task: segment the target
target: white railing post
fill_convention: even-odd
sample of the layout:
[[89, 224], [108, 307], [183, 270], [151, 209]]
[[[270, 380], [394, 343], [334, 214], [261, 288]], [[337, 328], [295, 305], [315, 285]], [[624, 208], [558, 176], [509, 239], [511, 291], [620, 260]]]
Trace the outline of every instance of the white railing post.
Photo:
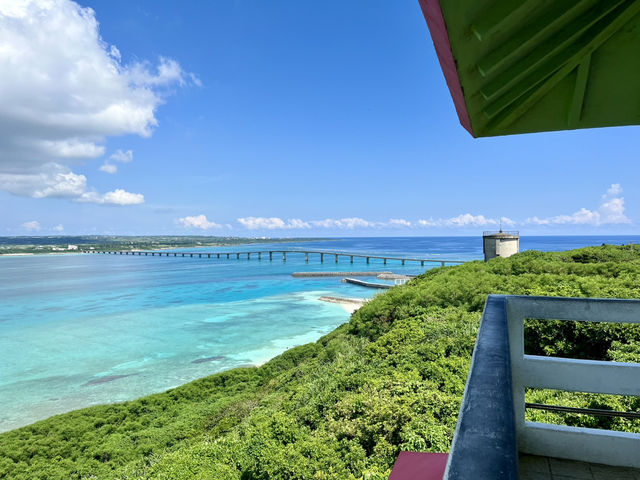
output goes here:
[[606, 464], [640, 468], [640, 434], [563, 426], [525, 421], [525, 388], [535, 388], [622, 395], [640, 396], [640, 364], [572, 359], [524, 355], [524, 319], [629, 323], [640, 323], [640, 301], [628, 300], [507, 296], [507, 315], [516, 431], [519, 451], [526, 453]]

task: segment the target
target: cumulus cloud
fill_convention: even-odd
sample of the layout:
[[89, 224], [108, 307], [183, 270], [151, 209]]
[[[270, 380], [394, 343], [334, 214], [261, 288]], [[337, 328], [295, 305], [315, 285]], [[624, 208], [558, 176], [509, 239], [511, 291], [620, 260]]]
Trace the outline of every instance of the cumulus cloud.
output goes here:
[[57, 197], [80, 197], [87, 189], [87, 178], [83, 175], [79, 175], [74, 173], [68, 168], [56, 163], [49, 163], [36, 170], [28, 170], [23, 173], [4, 173], [0, 172], [0, 188], [16, 195], [27, 196], [34, 198]]
[[111, 164], [107, 162], [106, 162], [98, 169], [101, 171], [111, 174], [116, 174], [118, 170], [116, 165]]
[[247, 217], [243, 218], [237, 218], [238, 222], [246, 228], [251, 230], [262, 229], [303, 229], [310, 228], [310, 224], [300, 219], [289, 219], [286, 223], [283, 219], [276, 217]]
[[[173, 59], [160, 58], [154, 66], [148, 62], [122, 63], [119, 49], [102, 41], [94, 11], [69, 0], [25, 0], [18, 2], [0, 2], [0, 153], [0, 187], [18, 195], [41, 197], [56, 196], [78, 198], [86, 192], [86, 177], [69, 171], [70, 164], [104, 155], [106, 136], [134, 134], [149, 137], [157, 124], [155, 112], [173, 85], [199, 84], [196, 77], [188, 73]], [[51, 177], [52, 165], [60, 170], [67, 167], [66, 179]], [[118, 158], [111, 161], [131, 161], [131, 151], [119, 151]], [[104, 194], [105, 202], [114, 195]], [[31, 192], [43, 192], [36, 196]]]
[[59, 224], [53, 228], [54, 231], [59, 232], [63, 232], [64, 230], [64, 226], [61, 224]]
[[178, 219], [178, 222], [186, 228], [198, 228], [204, 230], [215, 228], [221, 228], [221, 225], [209, 221], [205, 215], [201, 214], [196, 216], [188, 216]]
[[511, 219], [507, 217], [502, 217], [499, 219], [488, 218], [483, 215], [474, 215], [469, 213], [465, 213], [455, 217], [440, 219], [435, 219], [431, 218], [427, 220], [423, 219], [419, 220], [417, 224], [424, 227], [452, 227], [456, 228], [471, 227], [497, 226], [501, 224], [510, 226], [516, 223]]
[[131, 205], [144, 203], [144, 195], [136, 193], [129, 193], [122, 189], [117, 189], [102, 195], [92, 190], [88, 189], [86, 176], [73, 173], [69, 168], [55, 163], [48, 163], [37, 170], [25, 173], [0, 173], [0, 188], [16, 195], [38, 198], [70, 198], [77, 201], [101, 204], [122, 205]]
[[456, 217], [445, 219], [439, 219], [419, 220], [415, 222], [400, 218], [392, 218], [387, 221], [371, 221], [358, 217], [349, 217], [337, 219], [331, 218], [320, 220], [312, 220], [290, 219], [286, 221], [278, 217], [253, 217], [239, 218], [238, 222], [243, 226], [251, 230], [264, 229], [301, 229], [314, 228], [351, 230], [356, 229], [371, 229], [427, 227], [459, 227], [474, 226], [499, 225], [501, 220], [504, 225], [514, 225], [514, 221], [506, 217], [496, 220], [487, 218], [482, 215], [463, 214]]
[[133, 161], [133, 154], [132, 150], [130, 150], [124, 151], [119, 149], [109, 157], [110, 160], [121, 163], [129, 163]]
[[133, 151], [131, 150], [124, 151], [119, 149], [111, 155], [99, 169], [99, 170], [110, 174], [114, 174], [118, 172], [118, 167], [111, 162], [125, 163], [129, 163], [133, 161]]
[[116, 190], [102, 194], [93, 191], [85, 192], [79, 198], [75, 199], [80, 202], [85, 202], [108, 205], [117, 205], [121, 206], [132, 205], [136, 205], [144, 203], [144, 195], [137, 193], [131, 193], [121, 189], [116, 189]]
[[431, 218], [427, 220], [423, 219], [418, 220], [418, 225], [426, 227], [434, 227], [439, 225], [438, 220], [433, 220], [435, 219]]
[[525, 220], [524, 224], [545, 225], [579, 225], [598, 226], [606, 224], [627, 224], [631, 223], [630, 219], [626, 216], [625, 212], [624, 199], [621, 195], [623, 190], [620, 184], [612, 184], [607, 191], [601, 198], [601, 204], [596, 210], [590, 210], [584, 207], [570, 215], [566, 214], [546, 218], [530, 217]]
[[390, 219], [388, 223], [389, 226], [407, 227], [411, 227], [412, 225], [413, 224], [409, 221], [404, 219]]
[[25, 230], [30, 231], [38, 231], [41, 229], [40, 224], [38, 221], [34, 220], [33, 221], [29, 221], [22, 224], [22, 226]]
[[377, 224], [358, 217], [348, 217], [350, 218], [335, 219], [327, 218], [329, 219], [311, 221], [310, 224], [317, 227], [347, 229], [362, 228], [375, 227]]
[[497, 225], [498, 222], [495, 220], [486, 218], [482, 215], [474, 215], [467, 213], [449, 219], [445, 221], [445, 225], [450, 226], [458, 227], [473, 226], [478, 226]]

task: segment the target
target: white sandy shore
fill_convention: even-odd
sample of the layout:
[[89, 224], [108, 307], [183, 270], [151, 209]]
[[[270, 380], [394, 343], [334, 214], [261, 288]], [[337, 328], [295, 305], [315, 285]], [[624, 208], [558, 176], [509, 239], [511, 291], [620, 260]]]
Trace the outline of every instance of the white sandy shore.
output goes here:
[[332, 303], [336, 303], [341, 305], [343, 309], [349, 313], [353, 313], [366, 303], [367, 299], [357, 298], [340, 297], [326, 296], [321, 296], [318, 300], [327, 302]]

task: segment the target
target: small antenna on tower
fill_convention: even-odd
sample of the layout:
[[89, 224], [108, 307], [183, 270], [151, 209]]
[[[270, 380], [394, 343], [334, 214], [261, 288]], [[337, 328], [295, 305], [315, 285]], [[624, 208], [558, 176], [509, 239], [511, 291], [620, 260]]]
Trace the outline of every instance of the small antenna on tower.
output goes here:
[[499, 232], [502, 233], [502, 217], [500, 220], [500, 228]]

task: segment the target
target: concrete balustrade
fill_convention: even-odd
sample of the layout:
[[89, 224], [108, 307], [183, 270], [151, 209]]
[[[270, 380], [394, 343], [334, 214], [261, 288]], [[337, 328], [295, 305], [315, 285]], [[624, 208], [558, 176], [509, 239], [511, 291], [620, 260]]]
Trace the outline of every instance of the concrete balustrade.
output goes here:
[[526, 319], [593, 322], [640, 323], [640, 300], [631, 300], [489, 295], [486, 302], [444, 479], [481, 478], [519, 479], [518, 453], [622, 467], [640, 468], [640, 434], [525, 421], [525, 388], [534, 388], [621, 395], [640, 396], [640, 364], [535, 356], [524, 353], [524, 323]]
[[579, 299], [544, 297], [507, 296], [506, 301], [513, 384], [513, 397], [517, 436], [520, 451], [536, 455], [552, 456], [604, 464], [640, 468], [640, 434], [561, 426], [525, 421], [525, 388], [534, 388], [563, 390], [607, 394], [640, 396], [640, 364], [545, 357], [524, 354], [524, 322], [526, 318], [595, 322], [640, 323], [640, 300]]

